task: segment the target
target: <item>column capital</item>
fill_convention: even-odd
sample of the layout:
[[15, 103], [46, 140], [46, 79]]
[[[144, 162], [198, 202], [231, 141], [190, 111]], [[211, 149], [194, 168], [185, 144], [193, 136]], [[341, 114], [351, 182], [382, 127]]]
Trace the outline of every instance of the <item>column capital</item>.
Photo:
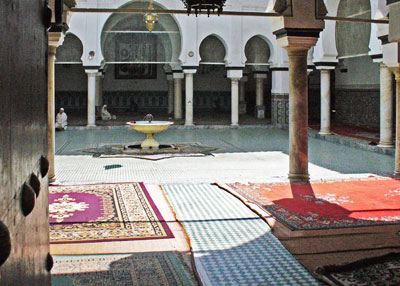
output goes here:
[[233, 80], [237, 80], [237, 81], [241, 79], [243, 76], [243, 69], [235, 68], [230, 68], [228, 67], [227, 73], [227, 77], [232, 79]]
[[96, 69], [89, 69], [85, 68], [85, 73], [89, 76], [99, 76], [103, 74], [98, 70]]
[[308, 55], [308, 52], [311, 47], [315, 46], [319, 38], [294, 37], [284, 37], [286, 38], [277, 39], [279, 45], [287, 50], [288, 56], [295, 55]]
[[192, 75], [196, 73], [198, 71], [196, 70], [183, 70], [183, 73], [186, 75]]
[[320, 72], [324, 74], [330, 74], [332, 69], [320, 69]]
[[177, 71], [175, 72], [174, 70], [173, 75], [173, 79], [183, 79], [184, 77], [184, 73], [181, 71]]
[[396, 81], [400, 81], [400, 68], [398, 67], [396, 68], [391, 68], [391, 69], [395, 75], [395, 77]]
[[316, 69], [321, 70], [334, 70], [338, 64], [338, 62], [314, 62], [315, 66]]
[[322, 29], [282, 29], [277, 31], [273, 32], [276, 36], [278, 44], [283, 48], [290, 50], [303, 50], [308, 51], [311, 47], [315, 46], [319, 38], [319, 34]]
[[266, 79], [267, 77], [267, 73], [265, 72], [260, 73], [262, 72], [255, 72], [257, 73], [253, 73], [253, 77], [257, 79], [258, 78], [262, 79]]
[[62, 45], [62, 44], [64, 40], [64, 33], [62, 32], [48, 32], [48, 43], [49, 47], [53, 47], [57, 48], [58, 46]]
[[184, 74], [194, 74], [196, 73], [198, 68], [200, 67], [196, 66], [183, 66], [182, 69]]

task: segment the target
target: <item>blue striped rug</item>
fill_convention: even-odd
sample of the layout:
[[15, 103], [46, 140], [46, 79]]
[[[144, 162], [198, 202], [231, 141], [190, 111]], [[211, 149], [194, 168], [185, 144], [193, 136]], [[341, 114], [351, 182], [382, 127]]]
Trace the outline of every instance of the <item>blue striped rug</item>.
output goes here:
[[190, 185], [180, 184], [176, 185], [163, 185], [164, 190], [180, 221], [181, 221], [191, 240], [197, 267], [200, 275], [205, 285], [289, 285], [293, 286], [298, 285], [310, 286], [315, 285], [320, 285], [300, 263], [290, 254], [272, 233], [267, 223], [261, 219], [236, 198], [216, 186], [206, 184]]

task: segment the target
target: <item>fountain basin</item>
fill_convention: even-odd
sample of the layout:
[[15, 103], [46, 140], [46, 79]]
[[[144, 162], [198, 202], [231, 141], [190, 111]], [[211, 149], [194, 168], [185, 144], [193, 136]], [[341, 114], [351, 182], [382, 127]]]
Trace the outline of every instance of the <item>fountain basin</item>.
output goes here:
[[133, 121], [125, 123], [130, 126], [131, 126], [132, 129], [138, 132], [146, 134], [146, 138], [141, 144], [141, 148], [146, 149], [158, 149], [159, 147], [159, 143], [155, 140], [153, 136], [154, 134], [162, 132], [168, 129], [168, 127], [174, 123], [175, 122], [165, 121]]

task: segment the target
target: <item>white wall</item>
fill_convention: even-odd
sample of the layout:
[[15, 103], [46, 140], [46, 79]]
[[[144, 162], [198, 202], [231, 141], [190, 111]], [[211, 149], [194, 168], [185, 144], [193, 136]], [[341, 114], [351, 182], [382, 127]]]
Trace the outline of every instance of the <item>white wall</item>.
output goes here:
[[336, 87], [339, 88], [361, 88], [365, 89], [372, 88], [379, 88], [379, 64], [373, 62], [369, 56], [365, 56], [361, 57], [344, 59], [344, 64], [347, 68], [347, 72], [341, 72], [336, 68]]

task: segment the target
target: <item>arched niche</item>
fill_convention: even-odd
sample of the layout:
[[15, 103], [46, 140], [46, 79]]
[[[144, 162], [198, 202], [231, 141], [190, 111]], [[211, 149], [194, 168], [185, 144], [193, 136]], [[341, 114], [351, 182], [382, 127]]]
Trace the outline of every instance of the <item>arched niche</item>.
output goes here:
[[226, 51], [225, 47], [222, 41], [215, 35], [210, 35], [205, 38], [201, 43], [199, 48], [199, 52], [201, 60], [200, 63], [207, 64], [223, 64], [225, 63]]
[[[359, 56], [368, 54], [371, 29], [371, 23], [359, 23], [338, 21], [336, 24], [336, 44], [339, 58]], [[337, 15], [339, 17], [345, 17], [367, 19], [371, 19], [371, 11], [370, 0], [341, 0], [339, 4]]]
[[56, 63], [77, 63], [81, 62], [81, 58], [83, 53], [83, 46], [81, 41], [78, 37], [71, 33], [68, 33], [65, 37], [63, 44], [58, 47], [56, 51]]
[[[117, 13], [111, 15], [108, 19], [103, 28], [101, 36], [101, 48], [106, 63], [173, 63], [177, 62], [181, 51], [181, 34], [177, 23], [172, 15], [158, 15], [158, 21], [155, 25], [153, 32], [149, 33], [143, 19], [143, 14], [121, 14]], [[133, 1], [122, 6], [121, 8], [147, 9], [149, 5], [149, 1]], [[158, 4], [153, 2], [154, 9], [165, 9]]]
[[271, 53], [270, 48], [267, 42], [260, 36], [255, 36], [251, 38], [250, 38], [248, 42], [246, 43], [245, 48], [245, 55], [247, 59], [246, 64], [251, 65], [265, 65], [269, 64], [269, 61]]

